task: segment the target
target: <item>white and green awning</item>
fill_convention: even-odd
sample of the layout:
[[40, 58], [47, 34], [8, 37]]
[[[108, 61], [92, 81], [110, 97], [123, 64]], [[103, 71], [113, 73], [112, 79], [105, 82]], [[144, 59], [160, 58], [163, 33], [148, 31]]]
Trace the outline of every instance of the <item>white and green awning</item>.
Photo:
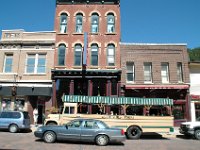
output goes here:
[[111, 105], [115, 104], [122, 105], [126, 104], [127, 105], [173, 105], [173, 100], [168, 98], [146, 98], [128, 97], [118, 97], [100, 96], [92, 96], [74, 95], [64, 95], [63, 98], [63, 102], [77, 103], [81, 103], [98, 104], [104, 104]]

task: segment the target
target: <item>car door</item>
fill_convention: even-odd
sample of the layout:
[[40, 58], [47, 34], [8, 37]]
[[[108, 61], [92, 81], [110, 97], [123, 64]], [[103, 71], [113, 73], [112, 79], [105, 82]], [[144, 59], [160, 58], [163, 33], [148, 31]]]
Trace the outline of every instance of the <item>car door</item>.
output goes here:
[[60, 137], [65, 140], [74, 141], [78, 141], [80, 140], [81, 128], [82, 121], [80, 120], [76, 120], [74, 121], [73, 121], [67, 124], [62, 130], [59, 134]]
[[92, 120], [88, 120], [84, 121], [82, 126], [81, 129], [81, 140], [84, 141], [94, 141], [94, 140], [100, 129], [99, 128], [96, 121]]
[[8, 128], [9, 122], [9, 112], [2, 112], [0, 118], [0, 128], [4, 128], [2, 129]]

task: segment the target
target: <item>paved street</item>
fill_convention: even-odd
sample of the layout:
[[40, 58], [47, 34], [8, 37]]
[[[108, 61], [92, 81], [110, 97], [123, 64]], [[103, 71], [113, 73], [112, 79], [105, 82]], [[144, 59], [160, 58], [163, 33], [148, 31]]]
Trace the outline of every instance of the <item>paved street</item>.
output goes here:
[[182, 136], [183, 135], [178, 135], [173, 136], [171, 135], [167, 136], [163, 136], [156, 134], [152, 135], [144, 134], [140, 140], [127, 140], [123, 143], [119, 144], [114, 143], [110, 145], [102, 147], [98, 146], [93, 143], [82, 143], [78, 142], [74, 143], [66, 142], [57, 142], [53, 144], [48, 144], [34, 137], [33, 132], [25, 133], [17, 133], [13, 134], [8, 132], [2, 131], [0, 133], [0, 150], [4, 149], [5, 150], [11, 150], [9, 149], [16, 150], [56, 150], [54, 149], [78, 150], [128, 150], [132, 149], [137, 150], [177, 150], [195, 150], [199, 149], [200, 141], [193, 139], [187, 139]]

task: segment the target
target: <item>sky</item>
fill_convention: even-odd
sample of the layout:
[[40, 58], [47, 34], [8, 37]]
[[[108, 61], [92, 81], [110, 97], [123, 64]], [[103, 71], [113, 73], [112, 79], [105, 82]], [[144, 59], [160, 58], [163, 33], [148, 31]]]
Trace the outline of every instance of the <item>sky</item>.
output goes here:
[[[200, 0], [120, 0], [121, 18], [121, 42], [128, 43], [186, 43], [189, 49], [190, 48], [200, 47]], [[28, 32], [41, 31], [54, 31], [55, 4], [55, 0], [0, 0], [0, 36], [2, 30], [23, 29]]]

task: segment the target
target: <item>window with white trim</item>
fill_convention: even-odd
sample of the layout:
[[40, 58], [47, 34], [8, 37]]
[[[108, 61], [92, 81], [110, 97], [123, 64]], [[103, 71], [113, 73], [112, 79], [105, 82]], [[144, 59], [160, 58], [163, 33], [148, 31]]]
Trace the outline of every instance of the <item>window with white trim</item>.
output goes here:
[[169, 83], [169, 64], [165, 62], [162, 62], [161, 65], [161, 77], [162, 83]]
[[134, 82], [135, 80], [135, 71], [134, 62], [127, 62], [126, 65], [126, 81], [129, 82]]
[[58, 52], [58, 65], [61, 66], [65, 65], [65, 60], [66, 46], [64, 44], [60, 44], [62, 45], [59, 45]]
[[83, 28], [83, 15], [79, 13], [79, 14], [76, 15], [76, 33], [82, 33], [83, 31], [82, 32]]
[[96, 44], [92, 44], [91, 49], [91, 65], [94, 66], [98, 66], [98, 45]]
[[107, 32], [110, 33], [114, 33], [115, 31], [115, 17], [113, 13], [109, 13], [107, 16]]
[[110, 66], [115, 66], [115, 46], [113, 44], [109, 44], [107, 48], [107, 65]]
[[144, 66], [144, 83], [152, 83], [152, 63], [150, 62], [145, 62], [143, 68]]
[[12, 72], [13, 62], [13, 54], [5, 54], [4, 64], [3, 71], [5, 73], [11, 73]]
[[82, 48], [81, 44], [76, 44], [75, 47], [75, 54], [74, 65], [77, 66], [81, 66], [82, 64]]
[[67, 14], [63, 13], [62, 15], [61, 13], [60, 20], [60, 33], [66, 33], [67, 31], [67, 16], [68, 18]]
[[183, 81], [183, 75], [182, 64], [183, 63], [179, 62], [177, 64], [177, 78], [179, 83], [182, 83]]
[[95, 14], [92, 14], [91, 19], [91, 32], [94, 33], [95, 33], [99, 32], [99, 15], [97, 13], [93, 13]]
[[46, 54], [29, 54], [27, 55], [26, 64], [26, 73], [39, 74], [44, 74], [46, 71]]

